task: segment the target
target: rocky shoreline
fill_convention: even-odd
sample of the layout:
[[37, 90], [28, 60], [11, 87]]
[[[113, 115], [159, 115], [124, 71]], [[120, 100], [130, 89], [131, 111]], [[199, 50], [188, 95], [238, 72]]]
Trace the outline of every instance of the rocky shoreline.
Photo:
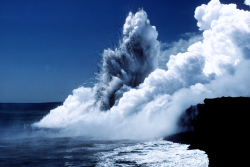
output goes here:
[[[170, 136], [166, 137], [165, 140], [171, 141], [184, 144], [190, 144], [189, 149], [199, 149], [205, 151], [208, 156], [209, 162], [209, 167], [220, 166], [220, 167], [225, 166], [229, 167], [234, 166], [246, 166], [248, 163], [249, 151], [249, 147], [248, 143], [249, 139], [249, 127], [250, 119], [249, 121], [250, 111], [250, 98], [244, 97], [221, 97], [223, 98], [205, 99], [203, 104], [199, 104], [195, 107], [198, 111], [195, 119], [192, 118], [194, 111], [192, 107], [186, 110], [184, 114], [189, 119], [185, 119], [184, 123], [187, 127], [185, 132], [180, 133]], [[189, 127], [187, 120], [190, 120], [189, 124], [193, 127], [193, 129]]]

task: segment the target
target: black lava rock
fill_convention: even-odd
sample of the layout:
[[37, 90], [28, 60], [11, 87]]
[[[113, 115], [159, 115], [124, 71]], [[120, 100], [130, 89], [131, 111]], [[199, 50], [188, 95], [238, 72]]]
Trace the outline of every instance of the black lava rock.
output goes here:
[[186, 144], [190, 144], [189, 149], [198, 149], [203, 150], [207, 153], [209, 160], [209, 167], [220, 167], [224, 166], [229, 167], [234, 166], [246, 166], [248, 163], [248, 158], [250, 154], [248, 149], [250, 148], [248, 143], [250, 138], [249, 131], [250, 125], [250, 98], [244, 97], [221, 97], [223, 98], [205, 99], [203, 104], [197, 104], [198, 114], [195, 119], [191, 119], [191, 124], [194, 129], [193, 131], [185, 132], [173, 135], [166, 138], [166, 140]]

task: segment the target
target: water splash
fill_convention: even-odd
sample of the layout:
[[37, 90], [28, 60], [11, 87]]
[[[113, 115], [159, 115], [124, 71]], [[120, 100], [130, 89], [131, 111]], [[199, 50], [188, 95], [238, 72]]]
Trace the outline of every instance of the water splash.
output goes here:
[[102, 55], [102, 60], [100, 68], [102, 70], [98, 76], [98, 82], [94, 88], [95, 95], [97, 102], [100, 101], [100, 107], [103, 111], [109, 109], [115, 104], [117, 104], [123, 93], [130, 90], [132, 88], [134, 88], [144, 81], [145, 78], [153, 71], [157, 68], [157, 59], [159, 52], [159, 43], [157, 39], [158, 34], [155, 27], [151, 26], [146, 13], [142, 10], [133, 15], [134, 14], [130, 13], [129, 14], [124, 25], [123, 34], [123, 38], [118, 47], [113, 50], [109, 49], [104, 51]]
[[179, 118], [183, 111], [192, 105], [203, 102], [204, 98], [212, 98], [222, 96], [250, 96], [250, 78], [249, 74], [250, 66], [249, 54], [250, 42], [249, 38], [250, 34], [250, 12], [237, 9], [235, 4], [224, 5], [218, 0], [212, 0], [206, 5], [202, 5], [196, 8], [195, 15], [199, 29], [204, 32], [202, 40], [193, 44], [188, 47], [186, 52], [169, 56], [169, 60], [167, 64], [167, 70], [159, 69], [157, 65], [158, 58], [162, 56], [166, 56], [164, 51], [160, 51], [161, 44], [157, 41], [157, 32], [155, 27], [150, 25], [146, 12], [142, 10], [133, 15], [132, 13], [129, 14], [123, 27], [123, 36], [118, 47], [113, 50], [109, 49], [105, 50], [102, 55], [101, 70], [98, 76], [98, 81], [93, 88], [83, 87], [73, 90], [73, 94], [68, 96], [63, 105], [53, 110], [39, 122], [35, 123], [33, 127], [52, 128], [62, 128], [61, 135], [67, 136], [78, 135], [106, 138], [135, 139], [143, 139], [148, 138], [161, 137], [181, 131], [178, 125]]

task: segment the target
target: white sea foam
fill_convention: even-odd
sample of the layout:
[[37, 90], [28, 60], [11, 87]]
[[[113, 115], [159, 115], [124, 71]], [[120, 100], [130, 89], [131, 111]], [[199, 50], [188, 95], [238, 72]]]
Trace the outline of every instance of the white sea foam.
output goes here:
[[[183, 111], [192, 105], [203, 102], [204, 98], [209, 98], [223, 96], [250, 96], [250, 77], [249, 73], [250, 65], [250, 12], [237, 9], [235, 4], [224, 5], [218, 0], [212, 0], [206, 5], [202, 5], [196, 8], [194, 16], [200, 31], [203, 31], [203, 37], [198, 40], [187, 48], [187, 51], [170, 56], [165, 69], [158, 69], [157, 60], [166, 60], [166, 52], [162, 51], [159, 41], [157, 41], [157, 34], [156, 27], [150, 25], [146, 12], [142, 10], [133, 15], [132, 13], [129, 14], [123, 27], [123, 37], [118, 47], [114, 50], [109, 49], [105, 50], [102, 55], [101, 70], [98, 76], [98, 81], [93, 88], [82, 87], [73, 90], [73, 94], [68, 96], [63, 105], [53, 110], [39, 122], [32, 125], [36, 127], [57, 128], [62, 128], [61, 133], [66, 136], [81, 135], [105, 138], [110, 138], [143, 139], [157, 137], [162, 137], [179, 131], [177, 124], [179, 117]], [[187, 43], [184, 43], [184, 49]]]
[[136, 166], [140, 165], [145, 166], [170, 166], [181, 167], [185, 166], [202, 167], [208, 167], [208, 158], [204, 151], [198, 150], [187, 150], [188, 145], [181, 145], [177, 143], [174, 143], [160, 139], [156, 139], [146, 142], [142, 142], [132, 146], [120, 147], [108, 152], [103, 152], [96, 154], [99, 160], [96, 166], [124, 166], [122, 167], [131, 166]]

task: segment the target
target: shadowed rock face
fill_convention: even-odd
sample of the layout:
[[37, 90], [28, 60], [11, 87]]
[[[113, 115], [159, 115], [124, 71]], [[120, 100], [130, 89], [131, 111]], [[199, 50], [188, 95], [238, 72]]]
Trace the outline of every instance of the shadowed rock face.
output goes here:
[[190, 144], [189, 149], [198, 149], [203, 150], [207, 153], [209, 160], [209, 167], [220, 166], [244, 166], [248, 164], [249, 150], [249, 145], [250, 137], [249, 132], [250, 122], [249, 118], [250, 114], [250, 98], [240, 97], [233, 98], [231, 97], [223, 97], [221, 98], [209, 99], [205, 99], [203, 104], [197, 105], [198, 112], [199, 112], [195, 119], [190, 122], [195, 131], [181, 133], [165, 138], [167, 140], [180, 143]]
[[196, 119], [197, 114], [199, 113], [198, 108], [200, 105], [202, 106], [205, 104], [196, 104], [198, 105], [191, 106], [182, 113], [178, 122], [178, 125], [181, 132], [185, 132], [194, 131], [194, 129], [192, 125], [191, 124], [192, 121]]

